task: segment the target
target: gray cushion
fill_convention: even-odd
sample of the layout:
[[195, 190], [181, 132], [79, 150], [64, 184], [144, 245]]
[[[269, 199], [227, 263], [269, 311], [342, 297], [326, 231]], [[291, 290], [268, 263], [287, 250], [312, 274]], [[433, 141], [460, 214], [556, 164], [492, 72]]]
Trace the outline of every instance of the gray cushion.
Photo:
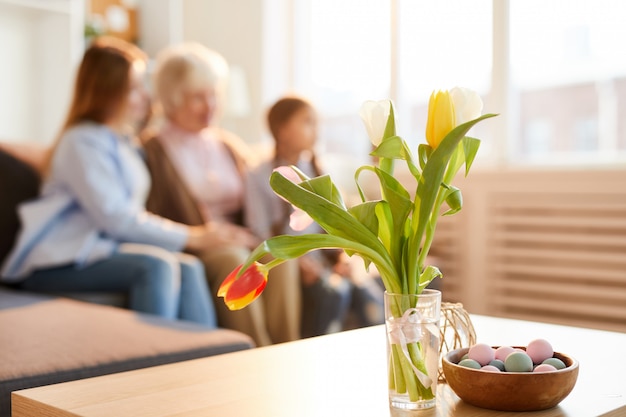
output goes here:
[[23, 292], [0, 288], [0, 417], [10, 416], [10, 392], [16, 390], [197, 358], [250, 348], [254, 345], [250, 338], [238, 332], [224, 329], [210, 330], [190, 322], [168, 321], [157, 317], [108, 306], [84, 303], [79, 301], [31, 294]]

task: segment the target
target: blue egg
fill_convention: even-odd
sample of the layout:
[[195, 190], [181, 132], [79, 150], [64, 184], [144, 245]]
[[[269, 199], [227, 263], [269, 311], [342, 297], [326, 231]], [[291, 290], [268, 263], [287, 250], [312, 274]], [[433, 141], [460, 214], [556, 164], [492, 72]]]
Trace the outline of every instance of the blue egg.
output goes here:
[[531, 358], [526, 353], [520, 352], [514, 352], [508, 355], [505, 361], [505, 368], [507, 372], [531, 372], [533, 369], [533, 363]]
[[547, 359], [542, 362], [544, 364], [548, 364], [553, 366], [558, 370], [566, 368], [566, 366], [564, 362], [557, 358], [552, 357]]
[[472, 359], [463, 359], [457, 364], [460, 366], [466, 367], [474, 369], [480, 369], [481, 367], [481, 365], [476, 361]]
[[490, 363], [488, 364], [494, 366], [500, 370], [501, 371], [505, 371], [505, 364], [503, 361], [496, 359], [493, 360], [489, 362]]
[[469, 354], [466, 353], [466, 354], [461, 357], [461, 360], [467, 359], [469, 358]]

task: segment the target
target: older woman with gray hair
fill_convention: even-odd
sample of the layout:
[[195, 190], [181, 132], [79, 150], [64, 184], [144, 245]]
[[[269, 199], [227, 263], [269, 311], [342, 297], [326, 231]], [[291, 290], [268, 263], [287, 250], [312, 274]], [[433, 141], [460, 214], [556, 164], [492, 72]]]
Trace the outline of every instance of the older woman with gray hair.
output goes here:
[[[206, 224], [229, 242], [219, 247], [193, 253], [203, 261], [210, 287], [217, 288], [226, 276], [246, 259], [251, 250], [261, 241], [243, 225], [244, 211], [244, 199], [249, 158], [247, 146], [240, 138], [218, 126], [220, 111], [224, 99], [228, 75], [228, 65], [220, 54], [196, 43], [186, 43], [163, 50], [157, 58], [154, 76], [154, 91], [162, 117], [157, 126], [152, 127], [144, 139], [147, 160], [151, 171], [153, 187], [147, 204], [150, 210], [163, 216], [190, 225]], [[300, 286], [296, 263], [288, 262], [273, 270], [268, 278], [274, 282], [267, 288], [262, 297], [246, 309], [231, 312], [213, 293], [219, 326], [241, 331], [251, 336], [259, 346], [294, 340], [300, 337]]]

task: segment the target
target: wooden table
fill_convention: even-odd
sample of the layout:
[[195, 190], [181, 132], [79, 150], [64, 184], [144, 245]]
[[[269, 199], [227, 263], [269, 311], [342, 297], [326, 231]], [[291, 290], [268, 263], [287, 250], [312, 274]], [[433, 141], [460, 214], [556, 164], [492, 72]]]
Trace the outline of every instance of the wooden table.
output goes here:
[[[13, 417], [36, 416], [57, 417], [82, 416], [86, 417], [115, 416], [154, 417], [168, 416], [187, 417], [204, 416], [236, 417], [351, 416], [390, 416], [386, 385], [385, 332], [384, 325], [363, 329], [241, 352], [20, 391], [13, 393]], [[470, 417], [493, 416], [577, 417], [602, 416], [626, 416], [626, 334], [472, 315], [479, 341], [491, 344], [525, 345], [535, 337], [550, 340], [556, 350], [570, 354], [581, 362], [579, 377], [573, 392], [556, 408], [536, 413], [509, 413], [486, 410], [465, 404], [444, 384], [439, 385], [437, 407], [418, 416], [463, 416]]]

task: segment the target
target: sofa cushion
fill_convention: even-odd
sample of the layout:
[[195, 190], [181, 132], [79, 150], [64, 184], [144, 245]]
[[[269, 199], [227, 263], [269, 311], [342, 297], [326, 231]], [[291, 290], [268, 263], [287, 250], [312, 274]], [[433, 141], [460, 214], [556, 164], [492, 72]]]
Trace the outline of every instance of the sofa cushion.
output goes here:
[[30, 165], [18, 159], [0, 148], [0, 196], [2, 196], [0, 203], [0, 266], [13, 246], [20, 224], [16, 210], [17, 205], [26, 200], [31, 199], [37, 196], [40, 184], [40, 178], [38, 172]]
[[10, 416], [10, 392], [17, 390], [197, 358], [250, 348], [254, 345], [249, 337], [239, 332], [223, 329], [209, 330], [191, 322], [169, 321], [158, 317], [113, 307], [91, 304], [73, 300], [32, 294], [24, 292], [0, 288], [0, 356], [2, 363], [0, 370], [0, 417]]

